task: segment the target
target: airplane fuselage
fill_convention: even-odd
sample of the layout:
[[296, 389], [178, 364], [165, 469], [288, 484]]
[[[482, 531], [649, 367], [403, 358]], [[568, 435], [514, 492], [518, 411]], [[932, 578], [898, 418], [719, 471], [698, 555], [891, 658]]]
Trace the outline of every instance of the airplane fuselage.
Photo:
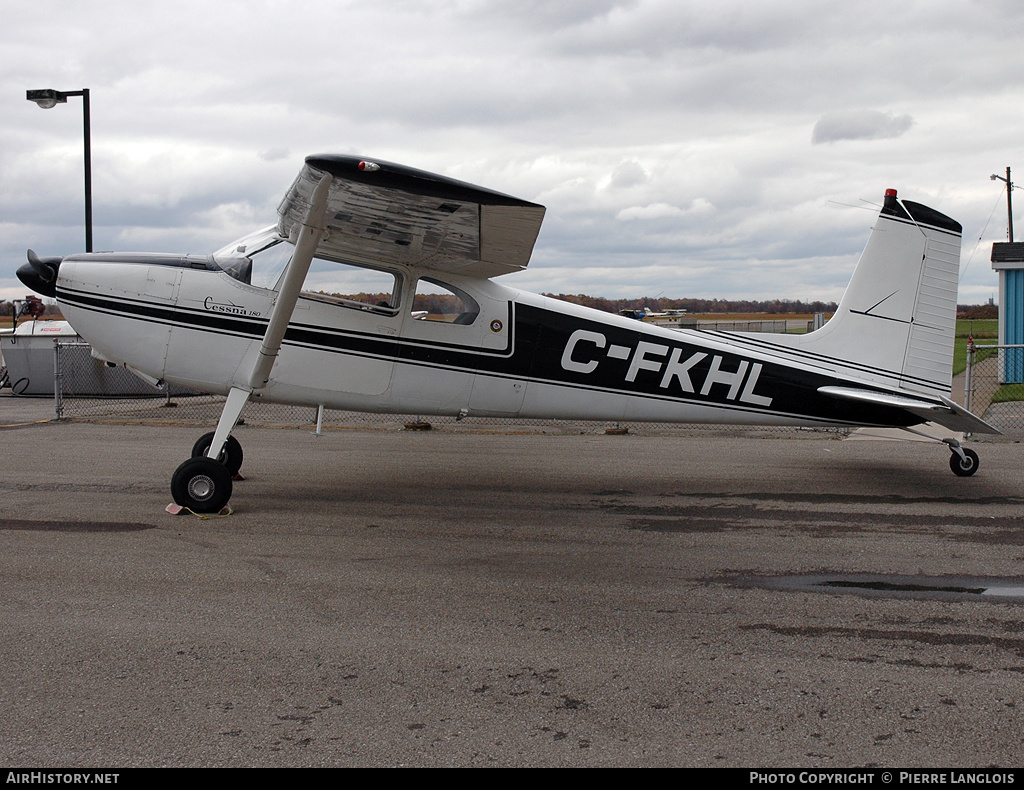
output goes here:
[[[806, 354], [799, 360], [772, 335], [711, 333], [666, 329], [511, 288], [489, 279], [446, 275], [445, 282], [472, 297], [480, 309], [469, 324], [418, 319], [412, 312], [414, 285], [423, 273], [412, 267], [391, 267], [397, 283], [396, 305], [387, 309], [337, 302], [307, 291], [300, 295], [268, 384], [253, 395], [256, 400], [394, 413], [778, 425], [910, 425], [921, 420], [886, 406], [837, 400], [817, 392], [823, 386], [862, 386], [866, 383], [838, 373], [827, 358]], [[64, 315], [101, 355], [154, 379], [224, 395], [233, 387], [245, 387], [277, 293], [231, 276], [208, 257], [94, 254], [70, 256], [61, 263], [57, 297]]]

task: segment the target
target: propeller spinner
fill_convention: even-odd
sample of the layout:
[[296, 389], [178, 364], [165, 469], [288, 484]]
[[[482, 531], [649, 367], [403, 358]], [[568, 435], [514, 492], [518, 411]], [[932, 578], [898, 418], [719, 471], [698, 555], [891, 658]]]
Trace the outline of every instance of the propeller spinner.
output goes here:
[[16, 273], [21, 282], [36, 292], [49, 297], [56, 297], [56, 285], [61, 257], [39, 257], [31, 248], [27, 252], [28, 263], [22, 265]]

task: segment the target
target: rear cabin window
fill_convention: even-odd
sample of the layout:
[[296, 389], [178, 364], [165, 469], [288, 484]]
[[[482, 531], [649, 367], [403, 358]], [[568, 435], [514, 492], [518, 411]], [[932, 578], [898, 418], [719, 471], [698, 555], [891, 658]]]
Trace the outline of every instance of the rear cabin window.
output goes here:
[[467, 293], [453, 286], [431, 278], [420, 278], [417, 283], [412, 309], [413, 317], [423, 320], [443, 323], [468, 325], [473, 323], [480, 311], [478, 303]]

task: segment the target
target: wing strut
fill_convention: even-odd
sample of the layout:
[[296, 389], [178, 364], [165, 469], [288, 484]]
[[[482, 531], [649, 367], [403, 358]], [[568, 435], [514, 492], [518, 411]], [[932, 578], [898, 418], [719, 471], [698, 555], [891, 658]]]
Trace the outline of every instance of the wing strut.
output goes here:
[[214, 459], [218, 458], [245, 405], [253, 392], [266, 385], [280, 349], [303, 283], [325, 228], [324, 222], [332, 176], [323, 176], [313, 191], [309, 208], [300, 225], [293, 255], [283, 274], [280, 288], [271, 312], [267, 329], [260, 349], [245, 387], [231, 387], [206, 457]]

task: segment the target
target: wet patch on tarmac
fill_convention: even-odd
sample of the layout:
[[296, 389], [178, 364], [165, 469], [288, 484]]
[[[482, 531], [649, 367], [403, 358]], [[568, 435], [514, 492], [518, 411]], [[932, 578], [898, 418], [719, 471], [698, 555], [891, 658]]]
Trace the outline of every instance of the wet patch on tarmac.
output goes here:
[[693, 491], [662, 495], [666, 498], [767, 501], [787, 503], [801, 502], [811, 504], [842, 505], [852, 505], [879, 504], [887, 506], [909, 504], [946, 504], [962, 506], [1003, 504], [1010, 505], [1024, 505], [1024, 497], [991, 496], [979, 497], [957, 496], [911, 496], [900, 494], [877, 494], [859, 493], [855, 494], [796, 492], [756, 492], [734, 493], [709, 491], [705, 492]]
[[[780, 533], [795, 532], [821, 538], [880, 531], [933, 535], [937, 538], [996, 545], [1024, 545], [1024, 517], [1004, 515], [1000, 517], [971, 515], [963, 509], [948, 513], [937, 514], [793, 508], [784, 506], [774, 507], [759, 501], [757, 495], [729, 496], [688, 497], [690, 504], [644, 505], [616, 500], [597, 503], [601, 511], [623, 515], [627, 529], [649, 532], [676, 533], [703, 533], [759, 529]], [[767, 501], [783, 503], [785, 498], [775, 497]]]
[[903, 598], [937, 600], [981, 600], [1024, 603], [1024, 578], [1018, 577], [1001, 578], [995, 577], [941, 577], [857, 574], [801, 574], [776, 577], [737, 577], [725, 581], [737, 586], [809, 592], [844, 593], [872, 597]]
[[33, 531], [67, 532], [128, 532], [155, 529], [155, 525], [138, 523], [79, 521], [40, 521], [9, 519], [0, 519], [0, 532], [5, 530], [12, 531], [20, 530]]
[[[983, 633], [950, 632], [946, 633], [912, 629], [891, 629], [864, 627], [812, 627], [780, 626], [772, 624], [739, 625], [740, 631], [763, 631], [785, 637], [851, 639], [860, 642], [899, 643], [912, 643], [938, 648], [988, 648], [1012, 654], [1018, 658], [1024, 657], [1024, 640], [998, 637]], [[960, 661], [944, 661], [939, 658], [927, 661], [912, 658], [886, 659], [865, 656], [849, 657], [845, 659], [869, 664], [878, 661], [895, 665], [926, 669], [946, 669], [958, 672], [985, 672], [978, 665]], [[1003, 671], [1023, 672], [1024, 666], [1016, 664], [999, 667]]]

